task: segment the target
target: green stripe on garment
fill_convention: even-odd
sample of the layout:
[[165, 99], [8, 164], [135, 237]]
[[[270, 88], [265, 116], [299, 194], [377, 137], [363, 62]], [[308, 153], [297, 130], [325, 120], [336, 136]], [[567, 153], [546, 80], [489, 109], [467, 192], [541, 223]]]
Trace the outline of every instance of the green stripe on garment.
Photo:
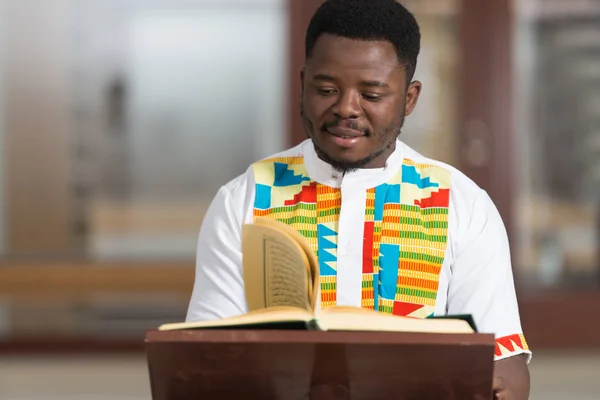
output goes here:
[[403, 287], [397, 287], [396, 291], [397, 295], [405, 295], [415, 297], [419, 297], [423, 298], [434, 299], [435, 300], [437, 296], [437, 292], [435, 291], [429, 291], [420, 289], [416, 289]]
[[336, 207], [334, 208], [323, 210], [319, 210], [318, 213], [318, 217], [325, 217], [334, 215], [338, 215], [340, 211], [340, 207]]
[[444, 257], [440, 257], [413, 252], [401, 251], [400, 256], [401, 259], [407, 259], [419, 261], [423, 261], [435, 264], [442, 264], [444, 260]]
[[400, 207], [401, 210], [404, 211], [419, 213], [424, 216], [435, 215], [448, 215], [448, 208], [442, 207], [422, 208], [417, 205], [413, 205], [401, 204]]
[[288, 218], [276, 218], [280, 221], [286, 224], [291, 225], [295, 223], [314, 225], [318, 222], [317, 221], [316, 217], [312, 217], [300, 216], [296, 215]]
[[400, 217], [400, 223], [406, 225], [412, 225], [421, 226], [427, 229], [447, 229], [449, 224], [445, 221], [428, 221], [424, 222], [422, 218], [418, 218]]
[[425, 233], [421, 232], [400, 231], [400, 238], [427, 240], [433, 242], [437, 242], [442, 243], [446, 242], [447, 238], [446, 236], [438, 235], [429, 235]]
[[298, 230], [298, 232], [302, 234], [304, 237], [309, 238], [317, 238], [317, 232], [312, 230]]
[[393, 311], [393, 307], [391, 306], [379, 305], [379, 311], [381, 312], [388, 313], [392, 313]]

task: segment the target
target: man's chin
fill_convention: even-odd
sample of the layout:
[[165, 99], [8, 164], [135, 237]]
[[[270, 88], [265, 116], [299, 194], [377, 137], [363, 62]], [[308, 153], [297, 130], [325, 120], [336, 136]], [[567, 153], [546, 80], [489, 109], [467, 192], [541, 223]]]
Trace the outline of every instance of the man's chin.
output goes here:
[[362, 168], [366, 165], [371, 161], [371, 157], [367, 156], [363, 157], [342, 157], [338, 154], [332, 155], [329, 153], [321, 150], [315, 145], [315, 149], [320, 159], [324, 161], [330, 165], [336, 170], [342, 172], [349, 172], [358, 169]]

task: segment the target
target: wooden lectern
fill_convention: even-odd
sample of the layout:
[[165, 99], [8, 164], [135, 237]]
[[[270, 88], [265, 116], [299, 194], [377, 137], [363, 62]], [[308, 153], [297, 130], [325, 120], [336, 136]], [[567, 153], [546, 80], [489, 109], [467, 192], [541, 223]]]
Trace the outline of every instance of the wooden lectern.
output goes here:
[[334, 332], [291, 330], [258, 330], [213, 330], [147, 331], [145, 342], [153, 400], [216, 399], [283, 399], [287, 400], [306, 399], [430, 399], [442, 400], [492, 399], [494, 336], [485, 334], [428, 334], [373, 332]]

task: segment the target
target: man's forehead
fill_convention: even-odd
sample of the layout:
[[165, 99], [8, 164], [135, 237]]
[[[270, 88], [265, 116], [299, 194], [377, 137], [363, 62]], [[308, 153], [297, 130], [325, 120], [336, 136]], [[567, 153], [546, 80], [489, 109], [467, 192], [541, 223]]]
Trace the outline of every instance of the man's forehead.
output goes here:
[[331, 69], [372, 70], [379, 70], [382, 72], [392, 72], [392, 70], [401, 67], [394, 47], [390, 42], [381, 40], [375, 40], [371, 41], [345, 38], [328, 34], [323, 34], [317, 41], [313, 49], [312, 55], [307, 61], [307, 67], [313, 70], [323, 68]]

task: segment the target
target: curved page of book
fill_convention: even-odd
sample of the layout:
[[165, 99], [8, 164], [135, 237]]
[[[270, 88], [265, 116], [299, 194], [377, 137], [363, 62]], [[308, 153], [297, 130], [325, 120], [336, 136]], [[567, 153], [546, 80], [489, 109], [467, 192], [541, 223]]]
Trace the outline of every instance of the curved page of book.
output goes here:
[[305, 310], [312, 310], [311, 298], [313, 298], [312, 279], [308, 266], [309, 261], [302, 246], [288, 233], [281, 229], [267, 224], [256, 223], [243, 226], [242, 236], [243, 272], [246, 297], [249, 311], [282, 306], [299, 308]]
[[312, 284], [309, 292], [311, 308], [312, 310], [316, 307], [319, 290], [320, 281], [319, 276], [319, 267], [318, 260], [312, 247], [306, 238], [292, 227], [279, 221], [263, 218], [255, 220], [255, 225], [267, 226], [287, 234], [292, 239], [299, 245], [301, 246], [308, 261], [308, 265], [305, 265], [309, 272]]

